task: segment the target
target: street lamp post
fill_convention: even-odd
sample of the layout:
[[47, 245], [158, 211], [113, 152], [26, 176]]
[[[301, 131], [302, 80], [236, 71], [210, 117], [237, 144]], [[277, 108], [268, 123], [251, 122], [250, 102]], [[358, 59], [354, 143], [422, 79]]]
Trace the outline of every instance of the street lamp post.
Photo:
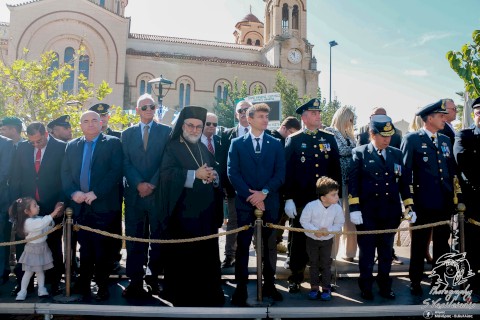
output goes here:
[[334, 40], [329, 42], [330, 48], [330, 84], [329, 99], [330, 104], [331, 102], [331, 98], [332, 80], [332, 47], [333, 47], [339, 44]]
[[[170, 87], [173, 83], [172, 81], [162, 77], [164, 76], [162, 75], [158, 78], [153, 79], [147, 82], [152, 85], [152, 89], [154, 85], [158, 90], [158, 99], [159, 109], [161, 109], [163, 105], [163, 97], [165, 97], [168, 92], [170, 88]], [[167, 91], [164, 95], [163, 93], [163, 87], [164, 85], [168, 85]]]

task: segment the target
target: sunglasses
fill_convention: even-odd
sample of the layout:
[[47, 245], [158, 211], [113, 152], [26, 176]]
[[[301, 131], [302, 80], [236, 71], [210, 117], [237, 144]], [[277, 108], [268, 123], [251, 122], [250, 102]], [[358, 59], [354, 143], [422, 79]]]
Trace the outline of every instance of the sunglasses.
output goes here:
[[205, 125], [207, 126], [211, 126], [211, 125], [215, 127], [219, 126], [218, 125], [218, 123], [210, 122], [206, 122]]
[[242, 109], [243, 108], [239, 109], [238, 108], [237, 113], [241, 114], [246, 113], [246, 112], [248, 109], [249, 108], [244, 108]]
[[145, 105], [140, 108], [142, 109], [140, 110], [145, 111], [149, 108], [151, 109], [149, 110], [155, 110], [156, 106], [154, 105]]

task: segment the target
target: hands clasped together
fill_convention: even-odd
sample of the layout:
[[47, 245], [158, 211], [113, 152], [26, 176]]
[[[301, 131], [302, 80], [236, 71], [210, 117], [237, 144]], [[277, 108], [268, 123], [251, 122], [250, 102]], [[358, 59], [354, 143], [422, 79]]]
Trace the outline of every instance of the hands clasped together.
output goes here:
[[202, 166], [198, 168], [195, 172], [195, 177], [204, 181], [204, 183], [211, 183], [217, 180], [218, 178], [218, 173], [212, 168], [214, 167], [208, 167], [207, 164], [203, 164]]
[[79, 204], [80, 204], [84, 202], [89, 205], [91, 205], [94, 200], [98, 198], [97, 197], [93, 191], [92, 191], [85, 193], [81, 191], [76, 191], [72, 196], [72, 200]]

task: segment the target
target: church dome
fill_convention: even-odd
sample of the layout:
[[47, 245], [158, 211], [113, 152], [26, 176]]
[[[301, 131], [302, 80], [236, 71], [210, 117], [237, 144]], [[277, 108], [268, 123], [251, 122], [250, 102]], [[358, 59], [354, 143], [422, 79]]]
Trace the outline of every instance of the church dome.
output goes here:
[[247, 14], [240, 22], [239, 20], [239, 24], [241, 22], [251, 22], [262, 23], [254, 14], [251, 13]]

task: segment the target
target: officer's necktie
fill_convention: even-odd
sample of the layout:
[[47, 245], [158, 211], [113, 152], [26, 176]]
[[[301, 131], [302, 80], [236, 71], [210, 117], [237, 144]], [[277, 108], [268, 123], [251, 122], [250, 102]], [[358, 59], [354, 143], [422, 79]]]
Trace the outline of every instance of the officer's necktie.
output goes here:
[[[40, 168], [41, 160], [41, 149], [38, 149], [35, 156], [35, 161], [34, 166], [35, 164], [35, 170], [38, 175], [38, 173]], [[38, 202], [40, 199], [39, 197], [38, 186], [36, 187], [35, 198]]]
[[146, 125], [144, 126], [143, 141], [144, 150], [147, 150], [148, 141], [149, 137], [149, 127], [150, 126]]
[[248, 127], [244, 128], [244, 133], [247, 134], [248, 132]]
[[435, 147], [437, 147], [436, 142], [436, 136], [434, 135], [431, 136], [432, 143], [433, 143]]
[[89, 182], [90, 170], [92, 154], [92, 146], [93, 142], [91, 141], [85, 141], [86, 152], [83, 160], [82, 165], [80, 176], [80, 188], [82, 192], [88, 192], [89, 190]]
[[385, 161], [386, 161], [382, 153], [382, 150], [378, 149], [377, 148], [377, 153], [380, 158], [385, 165]]
[[261, 153], [260, 145], [259, 142], [260, 138], [256, 138], [255, 137], [256, 143], [255, 153]]
[[215, 153], [212, 143], [212, 138], [210, 137], [208, 137], [207, 140], [208, 141], [207, 146], [208, 150], [214, 155]]

